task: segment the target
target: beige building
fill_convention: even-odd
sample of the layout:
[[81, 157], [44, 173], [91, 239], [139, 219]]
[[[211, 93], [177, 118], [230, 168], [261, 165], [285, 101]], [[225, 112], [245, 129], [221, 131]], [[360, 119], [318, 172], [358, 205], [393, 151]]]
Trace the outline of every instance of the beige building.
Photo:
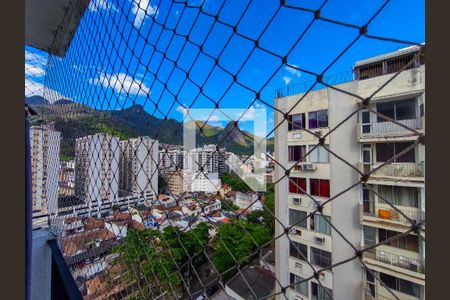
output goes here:
[[32, 178], [32, 207], [34, 220], [39, 216], [56, 213], [57, 208], [58, 190], [59, 157], [60, 149], [60, 132], [53, 130], [52, 125], [44, 126], [32, 126], [29, 131], [30, 135], [31, 166]]
[[132, 138], [119, 142], [121, 152], [120, 154], [119, 175], [120, 173], [119, 186], [120, 192], [126, 195], [141, 195], [146, 199], [151, 195], [158, 195], [158, 172], [159, 150], [159, 142], [148, 137], [139, 137], [137, 138]]
[[183, 178], [183, 172], [181, 171], [170, 171], [166, 172], [162, 175], [164, 179], [165, 179], [167, 184], [167, 188], [171, 194], [176, 195], [180, 195], [184, 192], [183, 191], [187, 190], [187, 182], [185, 185]]
[[[411, 47], [355, 63], [354, 80], [335, 86], [340, 89], [364, 98], [368, 97], [410, 61], [414, 62], [371, 98], [369, 107], [373, 112], [361, 108], [361, 101], [350, 95], [331, 88], [316, 89], [303, 98], [303, 94], [281, 96], [275, 99], [275, 106], [283, 112], [289, 112], [289, 122], [284, 122], [275, 133], [275, 148], [276, 160], [282, 165], [292, 168], [288, 176], [282, 179], [275, 187], [277, 217], [285, 226], [290, 228], [288, 236], [283, 236], [276, 241], [276, 273], [282, 287], [309, 277], [317, 271], [354, 256], [354, 252], [347, 241], [357, 248], [363, 248], [381, 242], [408, 229], [408, 219], [420, 221], [424, 214], [424, 145], [412, 146], [424, 129], [425, 81], [425, 71], [423, 58], [414, 59], [419, 47]], [[424, 239], [416, 234], [410, 234], [386, 245], [377, 246], [376, 251], [365, 252], [363, 260], [371, 271], [385, 283], [399, 299], [424, 299], [425, 276], [424, 272]], [[287, 291], [288, 299], [395, 299], [356, 259], [319, 273], [319, 277], [294, 286]], [[374, 170], [383, 162], [411, 146], [411, 151], [394, 159], [390, 164], [376, 170], [367, 180], [368, 188], [356, 184], [362, 176], [352, 167], [365, 172]], [[382, 195], [405, 214], [400, 214], [378, 198], [377, 194]], [[344, 194], [323, 206], [322, 213], [312, 213], [326, 201], [345, 190]], [[382, 118], [376, 111], [416, 131], [413, 132]], [[275, 181], [286, 173], [277, 165], [275, 169]], [[284, 114], [275, 113], [275, 124], [282, 122]], [[331, 227], [330, 222], [345, 236], [347, 242]], [[276, 237], [284, 232], [282, 226], [276, 226]], [[325, 148], [337, 153], [344, 161], [328, 152]], [[353, 116], [340, 125], [346, 117]], [[325, 137], [321, 145], [319, 137]], [[337, 129], [328, 134], [333, 127]]]

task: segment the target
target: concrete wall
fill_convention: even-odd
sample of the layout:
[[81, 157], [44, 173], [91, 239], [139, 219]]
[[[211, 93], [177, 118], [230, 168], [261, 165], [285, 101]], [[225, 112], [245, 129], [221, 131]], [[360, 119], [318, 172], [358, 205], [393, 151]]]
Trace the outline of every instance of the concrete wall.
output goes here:
[[53, 239], [54, 237], [48, 229], [40, 229], [38, 230], [34, 230], [32, 234], [32, 239], [31, 282], [31, 295], [30, 299], [37, 300], [46, 300], [51, 299], [51, 262], [52, 256], [51, 251], [46, 241]]
[[[331, 221], [344, 236], [358, 249], [361, 241], [362, 231], [359, 215], [360, 184], [332, 201], [331, 206]], [[340, 300], [360, 299], [361, 295], [362, 269], [359, 260], [354, 260], [333, 268], [333, 299]], [[356, 114], [330, 135], [330, 150], [338, 154], [351, 165], [355, 166], [359, 160], [359, 146], [357, 142], [356, 126], [357, 118]], [[330, 155], [331, 174], [330, 189], [332, 197], [356, 183], [359, 179], [358, 173], [335, 156]], [[343, 120], [357, 109], [356, 99], [340, 92], [329, 89], [329, 128], [334, 128]], [[354, 256], [354, 251], [336, 231], [332, 229], [332, 262], [334, 263], [342, 261]], [[351, 82], [339, 86], [344, 90], [358, 94], [357, 82]]]
[[[276, 278], [280, 282], [275, 284], [276, 292], [280, 292], [280, 286], [286, 286], [290, 283], [288, 268], [289, 270], [289, 241], [285, 234], [275, 241]], [[283, 225], [287, 225], [288, 215], [288, 179], [286, 176], [275, 185], [275, 216], [280, 220], [284, 220]], [[286, 144], [287, 139], [288, 127], [287, 122], [283, 122], [275, 132], [274, 139], [275, 143], [274, 154], [276, 161], [283, 166], [287, 165], [287, 142]], [[275, 101], [275, 106], [282, 111], [287, 111], [287, 101], [283, 98], [277, 98]], [[274, 181], [278, 180], [285, 174], [278, 164], [275, 164], [275, 174]], [[283, 234], [284, 230], [277, 220], [275, 222], [275, 236], [277, 237]], [[274, 124], [282, 123], [283, 115], [275, 110], [274, 117]], [[277, 295], [277, 299], [285, 299], [283, 294]], [[289, 290], [286, 294], [289, 295]]]

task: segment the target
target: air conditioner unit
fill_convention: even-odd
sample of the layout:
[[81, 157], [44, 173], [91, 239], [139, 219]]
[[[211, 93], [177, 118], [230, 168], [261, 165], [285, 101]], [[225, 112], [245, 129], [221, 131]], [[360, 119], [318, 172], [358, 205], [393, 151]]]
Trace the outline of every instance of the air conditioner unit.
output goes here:
[[304, 168], [307, 170], [316, 170], [316, 165], [311, 163], [306, 163], [308, 164], [305, 164]]
[[291, 228], [290, 231], [291, 234], [300, 235], [301, 237], [301, 233], [302, 233], [300, 229], [295, 228]]
[[315, 242], [316, 242], [321, 244], [325, 242], [325, 237], [317, 236], [315, 236]]
[[298, 205], [301, 204], [302, 200], [301, 198], [293, 198], [293, 203], [294, 205]]
[[304, 300], [304, 298], [296, 295], [295, 298], [295, 300]]
[[302, 270], [303, 266], [301, 263], [297, 262], [295, 262], [295, 268], [300, 269], [298, 270]]

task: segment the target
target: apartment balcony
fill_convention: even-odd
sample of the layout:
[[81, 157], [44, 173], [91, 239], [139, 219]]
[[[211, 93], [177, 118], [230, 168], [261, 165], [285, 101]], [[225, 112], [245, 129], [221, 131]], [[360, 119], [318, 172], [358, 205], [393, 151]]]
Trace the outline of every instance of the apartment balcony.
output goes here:
[[397, 210], [388, 205], [389, 204], [379, 203], [375, 204], [366, 202], [365, 204], [360, 204], [360, 212], [362, 221], [375, 222], [389, 223], [393, 225], [399, 225], [410, 226], [411, 224], [408, 219], [419, 222], [425, 219], [425, 213], [414, 207], [407, 207], [395, 206]]
[[411, 129], [415, 130], [418, 132], [422, 132], [422, 121], [419, 117], [415, 119], [403, 120], [396, 121], [406, 127], [404, 127], [392, 122], [383, 122], [363, 123], [359, 122], [357, 123], [358, 129], [358, 140], [363, 142], [384, 140], [388, 138], [400, 138], [405, 137], [405, 138], [417, 135], [414, 131], [410, 130]]
[[[363, 163], [358, 163], [358, 167], [361, 172], [367, 173], [371, 171], [376, 169], [377, 170], [370, 174], [370, 178], [377, 179], [407, 180], [418, 181], [424, 181], [424, 175], [425, 167], [424, 162], [418, 163], [414, 162], [412, 163], [391, 163], [384, 165], [382, 163], [367, 164]], [[378, 169], [377, 168], [382, 165], [383, 166]]]
[[378, 246], [375, 250], [368, 252], [364, 252], [364, 260], [368, 263], [381, 267], [387, 267], [394, 271], [399, 272], [420, 279], [425, 280], [425, 264], [423, 260], [418, 253], [397, 248], [388, 246]]
[[391, 289], [391, 290], [395, 295], [395, 297], [383, 287], [380, 287], [381, 291], [376, 290], [374, 285], [368, 286], [370, 285], [367, 285], [363, 287], [363, 292], [364, 294], [363, 299], [366, 300], [399, 300], [397, 299], [404, 300], [415, 300], [419, 299], [419, 298], [405, 294], [397, 292], [397, 291]]

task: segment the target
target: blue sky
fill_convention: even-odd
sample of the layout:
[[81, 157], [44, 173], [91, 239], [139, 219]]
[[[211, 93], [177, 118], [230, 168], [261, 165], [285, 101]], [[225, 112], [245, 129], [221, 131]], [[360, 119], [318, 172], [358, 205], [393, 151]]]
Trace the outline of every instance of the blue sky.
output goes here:
[[[281, 60], [277, 57], [255, 48], [254, 43], [233, 33], [230, 27], [214, 22], [214, 18], [203, 14], [196, 18], [199, 10], [195, 8], [184, 8], [184, 4], [167, 1], [152, 1], [142, 0], [139, 4], [130, 0], [92, 0], [81, 22], [65, 58], [51, 57], [45, 71], [45, 53], [26, 47], [26, 94], [38, 93], [47, 71], [45, 97], [52, 101], [65, 97], [98, 109], [122, 109], [134, 104], [142, 104], [147, 112], [159, 118], [167, 117], [183, 120], [182, 105], [194, 108], [213, 108], [218, 100], [221, 108], [247, 108], [253, 102], [255, 95], [253, 91], [261, 91], [261, 100], [273, 106], [275, 90], [295, 83], [310, 82], [315, 78], [306, 73], [284, 66], [280, 68]], [[204, 13], [218, 16], [222, 22], [237, 27], [237, 32], [254, 40], [259, 38], [259, 46], [281, 56], [288, 56], [288, 63], [316, 73], [321, 73], [358, 34], [358, 30], [317, 20], [293, 49], [294, 43], [314, 17], [312, 13], [284, 7], [278, 10], [279, 1], [272, 0], [251, 2], [247, 9], [248, 1], [195, 0], [187, 2], [195, 7], [203, 4]], [[398, 0], [389, 2], [369, 26], [369, 34], [420, 43], [425, 41], [424, 0]], [[321, 17], [361, 26], [366, 23], [385, 1], [329, 0], [321, 10]], [[349, 71], [355, 61], [402, 48], [408, 45], [371, 39], [362, 37], [334, 64], [326, 71], [325, 76]], [[285, 4], [316, 10], [324, 2], [316, 0], [289, 1]], [[273, 127], [273, 110], [261, 102], [253, 103], [252, 110], [266, 106], [268, 133]], [[202, 53], [194, 60], [200, 49], [190, 42], [203, 45], [202, 49], [207, 55]], [[230, 74], [236, 74], [239, 82], [248, 89], [234, 82]], [[153, 16], [158, 23], [165, 23], [166, 29], [153, 23]], [[31, 67], [41, 68], [44, 72], [33, 72]], [[220, 69], [211, 57], [219, 58]], [[189, 79], [181, 70], [190, 70]], [[250, 125], [243, 121], [240, 125], [245, 129]], [[202, 86], [202, 92], [206, 95], [199, 94], [198, 86]], [[185, 37], [189, 32], [189, 42], [185, 43]], [[262, 32], [275, 13], [270, 25]], [[182, 36], [173, 35], [175, 29]], [[214, 125], [224, 125], [212, 120]], [[170, 60], [177, 61], [176, 67]], [[177, 94], [177, 102], [172, 94]], [[161, 53], [166, 53], [165, 59]]]

